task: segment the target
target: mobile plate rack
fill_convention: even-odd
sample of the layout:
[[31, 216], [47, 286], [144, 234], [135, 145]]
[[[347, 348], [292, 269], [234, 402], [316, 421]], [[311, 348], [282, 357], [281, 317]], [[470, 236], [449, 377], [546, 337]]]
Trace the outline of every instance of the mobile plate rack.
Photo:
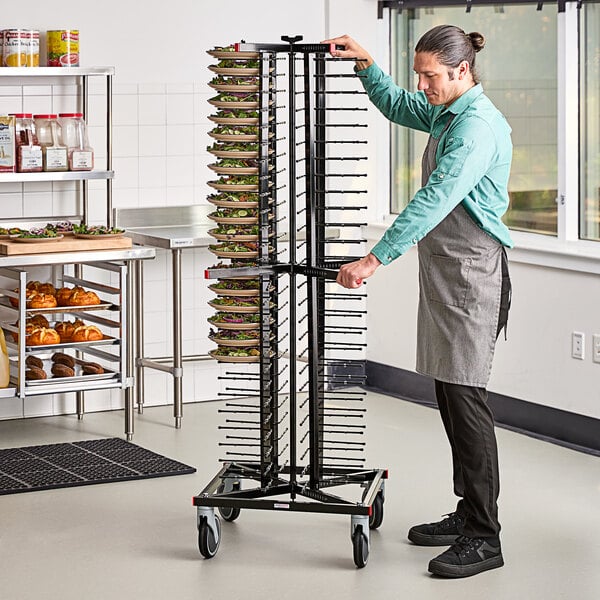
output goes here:
[[[239, 44], [207, 52], [222, 62], [210, 67], [218, 76], [209, 85], [221, 93], [208, 101], [221, 110], [210, 119], [221, 126], [210, 133], [217, 141], [209, 151], [222, 160], [211, 167], [219, 174], [234, 175], [208, 183], [220, 193], [208, 197], [219, 209], [209, 216], [219, 224], [213, 236], [227, 243], [209, 246], [218, 257], [232, 259], [231, 264], [220, 262], [206, 270], [206, 278], [220, 281], [210, 288], [220, 296], [210, 305], [221, 311], [208, 321], [218, 329], [209, 336], [219, 347], [210, 354], [223, 363], [249, 363], [226, 367], [221, 379], [229, 381], [220, 395], [229, 397], [219, 412], [225, 415], [222, 468], [192, 502], [197, 508], [198, 545], [201, 555], [209, 559], [217, 553], [221, 539], [221, 526], [215, 507], [225, 521], [235, 521], [243, 508], [350, 515], [354, 563], [360, 568], [368, 564], [370, 531], [382, 525], [386, 470], [364, 468], [364, 391], [359, 388], [365, 381], [364, 305], [366, 294], [361, 290], [339, 291], [333, 282], [341, 265], [359, 258], [347, 250], [361, 245], [361, 201], [366, 142], [346, 136], [367, 126], [356, 121], [367, 110], [364, 91], [358, 90], [356, 74], [348, 71], [348, 60], [332, 58], [330, 45], [297, 43], [303, 38], [282, 36], [283, 44]], [[357, 485], [362, 489], [359, 501], [347, 499], [342, 495]], [[235, 329], [255, 332], [253, 341]], [[345, 488], [338, 496], [327, 491], [335, 487]], [[245, 138], [255, 145], [234, 145]], [[248, 179], [236, 178], [238, 174], [255, 173]], [[286, 81], [288, 89], [278, 89], [278, 81]], [[227, 158], [252, 160], [230, 162]]]

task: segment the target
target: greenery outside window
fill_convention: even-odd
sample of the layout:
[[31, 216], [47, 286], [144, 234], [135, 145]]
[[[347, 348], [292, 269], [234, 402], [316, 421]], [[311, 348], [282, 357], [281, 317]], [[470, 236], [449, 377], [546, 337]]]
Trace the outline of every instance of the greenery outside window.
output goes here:
[[[534, 5], [530, 5], [478, 6], [468, 14], [463, 7], [422, 8], [391, 12], [392, 42], [392, 76], [399, 85], [416, 92], [416, 80], [413, 70], [414, 47], [420, 36], [432, 27], [446, 23], [457, 25], [467, 32], [478, 31], [486, 37], [486, 46], [477, 58], [477, 67], [485, 92], [507, 119], [512, 128], [514, 152], [509, 186], [510, 206], [503, 220], [512, 229], [557, 236], [558, 157], [557, 152], [557, 14], [555, 5], [536, 11]], [[427, 139], [427, 134], [392, 125], [392, 160], [394, 177], [392, 181], [392, 213], [400, 212], [420, 186], [420, 161]], [[594, 22], [589, 23], [596, 33], [596, 70], [589, 74], [594, 77], [596, 108], [594, 114], [598, 132], [598, 13]], [[595, 182], [597, 199], [600, 179], [596, 177]], [[597, 142], [594, 157], [598, 161]]]

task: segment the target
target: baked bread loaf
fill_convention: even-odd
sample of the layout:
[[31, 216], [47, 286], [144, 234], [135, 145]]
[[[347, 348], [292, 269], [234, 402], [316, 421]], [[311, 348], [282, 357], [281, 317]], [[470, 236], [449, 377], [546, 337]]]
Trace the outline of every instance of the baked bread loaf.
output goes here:
[[47, 374], [43, 369], [33, 366], [28, 368], [25, 372], [25, 378], [29, 380], [42, 380], [47, 378]]
[[72, 341], [72, 337], [74, 332], [76, 328], [84, 325], [84, 322], [79, 319], [74, 320], [76, 321], [69, 321], [57, 322], [54, 326], [54, 328], [58, 333], [61, 339], [61, 342], [64, 343]]
[[67, 306], [84, 306], [97, 305], [101, 303], [100, 299], [96, 293], [92, 291], [87, 291], [82, 288], [74, 288], [67, 300]]
[[67, 354], [59, 352], [55, 352], [51, 358], [53, 362], [59, 364], [63, 364], [71, 368], [74, 368], [76, 363], [75, 358]]
[[26, 284], [27, 289], [35, 291], [39, 293], [47, 294], [55, 296], [56, 292], [54, 285], [48, 282], [44, 283], [37, 281], [31, 281]]
[[48, 328], [50, 327], [49, 322], [45, 316], [41, 314], [37, 314], [27, 319], [26, 323], [34, 325], [36, 327], [43, 327]]
[[[32, 297], [39, 293], [33, 289], [26, 288], [25, 293], [26, 299], [26, 303], [29, 307], [29, 302]], [[19, 306], [19, 302], [18, 298], [9, 297], [9, 302], [13, 307], [18, 308]], [[13, 291], [18, 294], [20, 289], [17, 287]]]
[[56, 293], [56, 297], [58, 306], [68, 306], [68, 299], [74, 288], [62, 287]]
[[73, 342], [96, 341], [102, 340], [104, 336], [102, 332], [98, 327], [94, 326], [87, 326], [83, 326], [77, 327], [73, 333], [71, 340]]
[[42, 293], [34, 292], [30, 299], [29, 297], [27, 303], [29, 308], [35, 309], [48, 308], [53, 308], [57, 306], [57, 301], [54, 295]]
[[83, 375], [102, 374], [104, 373], [104, 368], [100, 364], [91, 362], [87, 362], [82, 364], [81, 369]]
[[58, 363], [54, 363], [51, 369], [52, 374], [56, 377], [74, 377], [75, 373], [74, 369], [64, 364]]
[[25, 360], [25, 362], [26, 366], [31, 367], [35, 367], [41, 369], [43, 369], [44, 364], [42, 360], [38, 357], [33, 355], [29, 355]]
[[34, 328], [27, 337], [26, 345], [45, 345], [60, 344], [60, 337], [54, 329], [50, 328]]

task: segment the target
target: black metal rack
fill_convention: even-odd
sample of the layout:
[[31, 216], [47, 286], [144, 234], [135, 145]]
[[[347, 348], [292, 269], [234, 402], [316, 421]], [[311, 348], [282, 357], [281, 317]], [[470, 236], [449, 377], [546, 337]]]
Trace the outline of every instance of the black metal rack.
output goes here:
[[[365, 293], [330, 288], [341, 264], [357, 259], [346, 251], [364, 242], [360, 237], [362, 202], [366, 155], [362, 140], [334, 137], [366, 126], [353, 117], [367, 109], [358, 105], [362, 98], [347, 60], [330, 58], [330, 46], [319, 44], [300, 44], [301, 37], [283, 37], [281, 44], [236, 44], [233, 56], [257, 56], [260, 64], [258, 182], [258, 246], [256, 258], [217, 265], [205, 271], [207, 279], [259, 278], [260, 356], [254, 365], [229, 366], [225, 373], [227, 402], [220, 411], [225, 417], [222, 468], [192, 501], [197, 510], [199, 550], [206, 559], [216, 555], [222, 533], [216, 507], [225, 521], [234, 521], [245, 508], [351, 515], [351, 536], [356, 567], [365, 567], [369, 554], [369, 529], [379, 528], [383, 519], [385, 469], [364, 468], [364, 391], [353, 389], [365, 382], [364, 359], [354, 357], [367, 345], [359, 341], [367, 329], [356, 322], [364, 313]], [[330, 493], [327, 488], [359, 485], [363, 489], [358, 501]], [[287, 91], [287, 106], [278, 104]], [[285, 79], [287, 90], [276, 88]], [[286, 168], [279, 169], [283, 156]], [[278, 137], [284, 127], [286, 137]]]

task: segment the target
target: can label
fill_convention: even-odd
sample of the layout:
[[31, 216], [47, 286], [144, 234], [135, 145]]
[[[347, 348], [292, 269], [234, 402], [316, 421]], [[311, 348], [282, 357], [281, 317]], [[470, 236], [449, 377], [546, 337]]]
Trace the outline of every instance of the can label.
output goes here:
[[47, 66], [68, 67], [79, 66], [79, 30], [53, 30], [47, 32]]
[[39, 31], [22, 29], [8, 29], [3, 31], [3, 66], [10, 67], [39, 67]]

